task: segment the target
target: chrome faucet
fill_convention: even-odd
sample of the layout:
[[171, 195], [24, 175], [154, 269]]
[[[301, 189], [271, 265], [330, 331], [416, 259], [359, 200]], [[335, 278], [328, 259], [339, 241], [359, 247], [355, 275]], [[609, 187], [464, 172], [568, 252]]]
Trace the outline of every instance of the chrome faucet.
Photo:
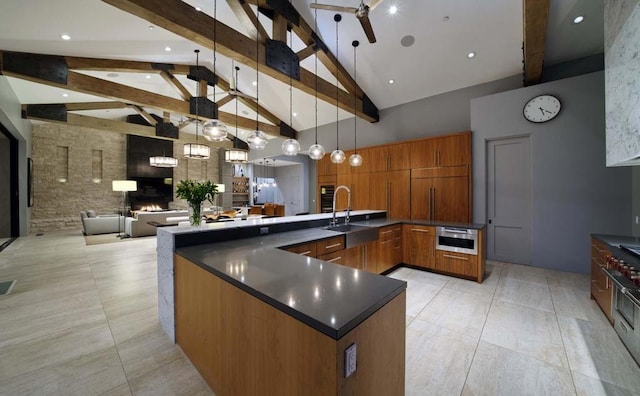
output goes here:
[[345, 220], [345, 225], [349, 223], [350, 217], [350, 204], [351, 192], [348, 187], [344, 185], [340, 185], [334, 190], [332, 207], [333, 213], [333, 217], [329, 227], [334, 227], [337, 225], [336, 214], [336, 197], [339, 190], [343, 189], [347, 191], [348, 195], [348, 201]]

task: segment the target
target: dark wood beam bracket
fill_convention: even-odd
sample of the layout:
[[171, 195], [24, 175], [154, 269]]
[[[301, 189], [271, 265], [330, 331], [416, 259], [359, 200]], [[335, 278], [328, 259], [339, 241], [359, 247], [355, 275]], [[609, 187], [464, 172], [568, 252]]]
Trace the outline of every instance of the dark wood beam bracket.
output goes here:
[[281, 41], [273, 40], [267, 40], [266, 42], [265, 57], [267, 66], [271, 67], [292, 78], [300, 81], [300, 69], [298, 56], [287, 44]]
[[4, 51], [2, 54], [2, 71], [9, 72], [19, 73], [30, 77], [48, 81], [59, 84], [66, 84], [68, 76], [68, 68], [64, 57], [58, 56]]

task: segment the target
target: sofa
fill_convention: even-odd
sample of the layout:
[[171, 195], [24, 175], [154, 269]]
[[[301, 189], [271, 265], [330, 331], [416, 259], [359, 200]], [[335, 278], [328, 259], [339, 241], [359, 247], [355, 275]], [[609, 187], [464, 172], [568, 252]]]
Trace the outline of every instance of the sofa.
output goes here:
[[101, 215], [97, 216], [94, 211], [90, 210], [80, 212], [84, 235], [92, 235], [110, 233], [117, 233], [124, 229], [124, 217], [120, 215], [116, 214]]
[[[151, 222], [166, 223], [171, 222], [177, 225], [181, 222], [189, 223], [189, 210], [168, 210], [170, 211], [152, 212], [146, 212], [142, 211], [136, 212], [134, 217], [127, 217], [124, 231], [127, 236], [134, 237], [151, 236], [157, 234], [157, 227], [148, 223]], [[216, 213], [216, 208], [209, 208], [202, 211], [203, 216], [206, 215]]]

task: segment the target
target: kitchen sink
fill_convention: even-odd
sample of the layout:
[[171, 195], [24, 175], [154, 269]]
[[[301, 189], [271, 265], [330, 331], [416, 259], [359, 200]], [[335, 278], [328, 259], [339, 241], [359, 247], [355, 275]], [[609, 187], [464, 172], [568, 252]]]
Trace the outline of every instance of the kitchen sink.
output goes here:
[[326, 230], [346, 235], [345, 236], [345, 244], [346, 248], [352, 247], [367, 243], [378, 239], [378, 229], [376, 228], [357, 225], [349, 224], [343, 224], [341, 225], [324, 227]]

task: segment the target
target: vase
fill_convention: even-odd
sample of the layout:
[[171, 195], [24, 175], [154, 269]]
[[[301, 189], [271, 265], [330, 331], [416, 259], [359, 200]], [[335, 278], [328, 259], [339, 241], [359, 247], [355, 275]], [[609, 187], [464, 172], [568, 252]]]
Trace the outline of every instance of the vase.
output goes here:
[[190, 203], [189, 206], [189, 210], [190, 214], [189, 218], [191, 226], [199, 226], [201, 225], [202, 217], [202, 204], [203, 203], [200, 202], [196, 203]]

